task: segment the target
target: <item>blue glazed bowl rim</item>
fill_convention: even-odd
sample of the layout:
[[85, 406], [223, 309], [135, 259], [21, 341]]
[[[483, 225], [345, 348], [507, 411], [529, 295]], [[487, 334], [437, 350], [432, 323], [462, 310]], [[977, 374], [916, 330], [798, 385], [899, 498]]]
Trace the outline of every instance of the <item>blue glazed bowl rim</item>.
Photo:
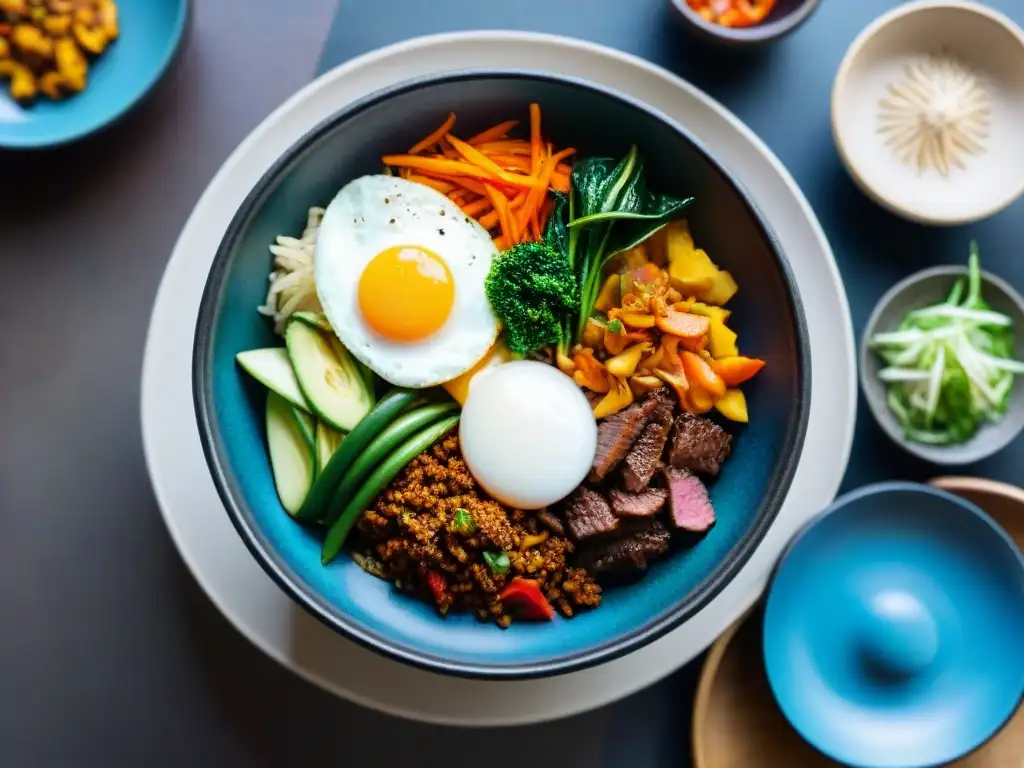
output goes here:
[[[810, 738], [790, 717], [777, 692], [776, 686], [765, 651], [765, 647], [770, 625], [768, 619], [772, 599], [774, 582], [786, 559], [817, 524], [866, 497], [894, 492], [912, 492], [921, 493], [950, 502], [984, 522], [991, 530], [1013, 553], [1024, 572], [1024, 552], [1000, 525], [978, 505], [950, 491], [925, 484], [905, 481], [885, 481], [862, 486], [835, 499], [831, 505], [809, 521], [794, 535], [783, 551], [776, 563], [765, 601], [762, 628], [762, 653], [766, 677], [775, 700], [787, 721], [806, 741], [831, 759], [839, 761], [850, 760], [850, 755], [837, 755], [824, 744]], [[1024, 681], [1022, 681], [1020, 694], [1015, 705], [1001, 722], [979, 743], [959, 754], [948, 756], [940, 762], [916, 765], [908, 768], [938, 768], [971, 755], [980, 750], [1010, 722], [1024, 703]]]
[[[373, 651], [432, 672], [476, 679], [526, 679], [563, 674], [610, 661], [656, 640], [698, 613], [729, 584], [764, 538], [788, 493], [801, 453], [809, 419], [811, 380], [809, 337], [803, 307], [793, 273], [774, 232], [743, 186], [712, 154], [683, 127], [659, 111], [614, 90], [580, 79], [542, 71], [480, 68], [415, 78], [388, 86], [347, 105], [309, 130], [263, 174], [229, 223], [213, 260], [198, 311], [193, 349], [193, 398], [202, 446], [215, 485], [231, 521], [254, 558], [285, 593], [317, 619], [341, 635]], [[304, 589], [300, 579], [260, 533], [225, 454], [222, 436], [213, 417], [212, 382], [213, 358], [212, 329], [227, 285], [225, 277], [232, 263], [234, 245], [274, 189], [279, 178], [300, 162], [319, 140], [355, 116], [391, 98], [429, 86], [480, 79], [521, 79], [565, 85], [623, 104], [656, 119], [698, 150], [744, 203], [770, 247], [785, 284], [790, 313], [795, 320], [798, 382], [797, 417], [790, 423], [766, 493], [751, 528], [704, 581], [668, 609], [641, 626], [586, 650], [549, 660], [510, 664], [484, 664], [455, 661], [394, 642], [385, 634], [331, 613], [323, 600]]]
[[27, 151], [42, 150], [67, 145], [98, 133], [119, 122], [143, 102], [162, 81], [169, 71], [181, 48], [191, 11], [192, 0], [177, 0], [179, 6], [177, 15], [167, 37], [167, 44], [157, 65], [142, 87], [119, 103], [104, 116], [92, 122], [47, 138], [31, 136], [16, 140], [0, 137], [0, 147], [13, 151]]

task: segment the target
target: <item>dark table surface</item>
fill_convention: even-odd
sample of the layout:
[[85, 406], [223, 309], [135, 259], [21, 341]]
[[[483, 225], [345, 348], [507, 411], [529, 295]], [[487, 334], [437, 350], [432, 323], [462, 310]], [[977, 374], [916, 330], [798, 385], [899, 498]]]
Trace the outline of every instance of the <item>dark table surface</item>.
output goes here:
[[[0, 317], [8, 331], [0, 349], [0, 756], [0, 766], [293, 766], [306, 764], [472, 766], [602, 766], [650, 767], [688, 765], [688, 724], [695, 666], [616, 705], [563, 722], [504, 731], [458, 731], [403, 722], [344, 703], [296, 678], [251, 647], [211, 606], [182, 565], [161, 523], [145, 473], [138, 424], [139, 371], [149, 309], [169, 251], [196, 198], [231, 149], [273, 107], [313, 76], [323, 47], [322, 68], [404, 36], [461, 28], [525, 28], [576, 35], [640, 54], [683, 75], [726, 104], [757, 131], [789, 167], [811, 201], [837, 253], [858, 329], [886, 286], [927, 264], [962, 262], [970, 236], [979, 238], [987, 267], [1024, 288], [1024, 261], [1017, 256], [1024, 231], [1022, 203], [980, 225], [950, 230], [928, 229], [897, 220], [862, 198], [838, 163], [828, 129], [828, 92], [842, 53], [858, 31], [894, 0], [826, 0], [806, 28], [761, 55], [725, 55], [692, 46], [671, 22], [661, 0], [506, 0], [500, 4], [469, 0], [385, 0], [344, 4], [328, 34], [336, 0], [302, 0], [287, 14], [275, 0], [206, 0], [196, 4], [184, 51], [170, 75], [144, 106], [116, 127], [81, 144], [45, 154], [0, 154], [0, 259], [7, 281]], [[933, 471], [892, 448], [863, 412], [846, 487], [889, 477], [926, 479]], [[963, 472], [1014, 481], [1024, 458], [1020, 440], [1000, 456]], [[1020, 0], [990, 2], [1024, 23]]]

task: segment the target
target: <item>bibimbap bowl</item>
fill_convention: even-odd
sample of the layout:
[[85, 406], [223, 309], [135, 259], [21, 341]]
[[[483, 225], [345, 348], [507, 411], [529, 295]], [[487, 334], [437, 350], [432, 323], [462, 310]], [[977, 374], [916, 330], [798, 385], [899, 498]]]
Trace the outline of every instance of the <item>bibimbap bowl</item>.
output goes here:
[[[240, 208], [222, 240], [206, 285], [196, 328], [193, 379], [197, 419], [211, 473], [231, 519], [256, 560], [294, 601], [343, 636], [394, 658], [441, 673], [490, 678], [520, 678], [553, 675], [590, 666], [635, 650], [693, 617], [735, 576], [768, 531], [787, 493], [801, 449], [810, 405], [809, 344], [796, 285], [769, 225], [735, 179], [679, 126], [650, 108], [602, 87], [548, 73], [476, 71], [447, 74], [397, 85], [348, 106], [310, 131], [268, 171]], [[325, 206], [353, 179], [382, 172], [382, 156], [403, 153], [437, 128], [451, 111], [459, 116], [454, 135], [465, 138], [511, 117], [524, 119], [533, 103], [542, 105], [545, 141], [577, 150], [576, 157], [625, 157], [634, 144], [646, 162], [646, 187], [664, 194], [695, 198], [686, 213], [693, 242], [740, 286], [729, 302], [728, 326], [740, 338], [741, 353], [765, 361], [764, 369], [742, 387], [750, 423], [727, 422], [717, 404], [706, 423], [727, 424], [733, 450], [716, 478], [704, 477], [716, 520], [707, 531], [673, 530], [669, 550], [633, 573], [600, 573], [601, 604], [593, 609], [573, 603], [573, 616], [533, 622], [524, 610], [508, 625], [454, 610], [442, 615], [422, 583], [418, 595], [367, 572], [346, 550], [322, 565], [323, 528], [287, 514], [268, 454], [266, 388], [235, 362], [238, 353], [284, 345], [271, 319], [256, 311], [265, 302], [272, 259], [267, 249], [281, 234], [300, 236], [312, 206]], [[503, 582], [525, 564], [518, 546], [485, 553], [486, 564]], [[632, 295], [617, 293], [623, 305], [600, 319], [640, 340], [646, 331], [614, 323]], [[714, 363], [701, 338], [685, 356]], [[555, 542], [559, 535], [529, 520], [527, 530]], [[446, 529], [477, 527], [457, 511]], [[575, 545], [578, 554], [601, 544], [600, 537]], [[689, 312], [695, 305], [690, 297], [673, 305]], [[660, 531], [679, 523], [674, 511], [668, 516]], [[387, 461], [366, 468], [370, 481]], [[376, 381], [378, 402], [390, 385]], [[330, 330], [318, 329], [331, 344], [338, 345]], [[637, 408], [647, 396], [635, 388]], [[590, 392], [592, 404], [608, 397]], [[648, 289], [638, 282], [630, 284], [639, 293]], [[510, 464], [517, 457], [495, 453]], [[372, 481], [353, 490], [372, 490]], [[299, 419], [315, 427], [316, 417]], [[578, 530], [567, 525], [569, 541]], [[375, 496], [364, 507], [375, 509]]]

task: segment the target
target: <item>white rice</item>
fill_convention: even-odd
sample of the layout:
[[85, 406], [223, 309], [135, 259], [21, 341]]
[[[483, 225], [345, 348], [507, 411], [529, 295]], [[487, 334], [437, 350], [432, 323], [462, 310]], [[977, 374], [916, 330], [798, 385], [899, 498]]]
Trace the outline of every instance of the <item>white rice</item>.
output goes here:
[[260, 313], [273, 319], [275, 333], [282, 334], [291, 314], [297, 311], [323, 312], [317, 295], [314, 277], [314, 257], [318, 232], [325, 210], [319, 207], [309, 208], [306, 226], [299, 239], [282, 235], [278, 236], [275, 243], [268, 248], [274, 257], [272, 270], [269, 275], [270, 286], [264, 304], [257, 308]]

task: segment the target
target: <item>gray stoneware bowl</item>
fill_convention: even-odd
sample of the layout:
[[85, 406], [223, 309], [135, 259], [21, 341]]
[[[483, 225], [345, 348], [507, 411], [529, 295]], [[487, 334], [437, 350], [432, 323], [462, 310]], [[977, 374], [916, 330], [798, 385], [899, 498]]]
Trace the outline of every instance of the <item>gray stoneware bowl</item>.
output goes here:
[[[938, 465], [966, 465], [982, 460], [1001, 450], [1017, 437], [1024, 427], [1024, 376], [1015, 377], [1012, 397], [1005, 417], [999, 423], [983, 425], [975, 437], [965, 444], [954, 446], [930, 446], [908, 441], [886, 401], [886, 387], [876, 376], [884, 363], [869, 347], [869, 339], [876, 334], [893, 329], [909, 311], [943, 301], [958, 278], [966, 274], [965, 267], [941, 266], [915, 273], [894, 286], [880, 299], [865, 328], [860, 347], [860, 374], [861, 386], [875, 420], [892, 440], [911, 454]], [[1015, 334], [1015, 358], [1021, 359], [1024, 349], [1021, 335], [1024, 331], [1024, 299], [1005, 281], [987, 272], [982, 272], [982, 293], [986, 301], [996, 310], [1013, 318]]]
[[818, 7], [820, 0], [779, 0], [764, 22], [754, 26], [745, 28], [729, 28], [706, 20], [688, 6], [687, 0], [669, 0], [683, 25], [697, 37], [711, 43], [732, 47], [755, 47], [778, 40], [794, 31], [806, 21]]
[[[308, 131], [263, 177], [236, 214], [215, 257], [200, 308], [194, 352], [194, 395], [201, 436], [212, 476], [231, 519], [255, 559], [292, 599], [340, 634], [390, 656], [441, 673], [493, 678], [551, 675], [596, 664], [637, 649], [697, 614], [732, 580], [764, 537], [786, 496], [801, 451], [810, 405], [808, 338], [795, 282], [767, 222], [732, 176], [678, 125], [642, 104], [597, 86], [549, 73], [480, 71], [441, 75], [397, 85], [365, 97]], [[235, 365], [236, 352], [280, 343], [256, 308], [264, 300], [271, 261], [268, 246], [277, 234], [301, 230], [309, 205], [326, 205], [343, 185], [359, 175], [380, 172], [381, 155], [409, 147], [455, 111], [460, 131], [469, 134], [511, 117], [526, 115], [530, 101], [541, 103], [546, 129], [558, 146], [576, 145], [582, 155], [623, 155], [634, 141], [645, 155], [651, 186], [669, 193], [696, 196], [689, 216], [696, 239], [740, 284], [731, 321], [745, 353], [766, 359], [767, 366], [747, 389], [752, 419], [736, 432], [735, 452], [710, 490], [719, 523], [694, 546], [681, 546], [653, 566], [640, 582], [606, 590], [601, 608], [547, 624], [517, 622], [505, 631], [466, 615], [437, 616], [436, 609], [363, 572], [350, 557], [340, 557], [324, 568], [319, 559], [323, 532], [297, 525], [282, 509], [273, 484], [264, 437], [264, 391]]]

